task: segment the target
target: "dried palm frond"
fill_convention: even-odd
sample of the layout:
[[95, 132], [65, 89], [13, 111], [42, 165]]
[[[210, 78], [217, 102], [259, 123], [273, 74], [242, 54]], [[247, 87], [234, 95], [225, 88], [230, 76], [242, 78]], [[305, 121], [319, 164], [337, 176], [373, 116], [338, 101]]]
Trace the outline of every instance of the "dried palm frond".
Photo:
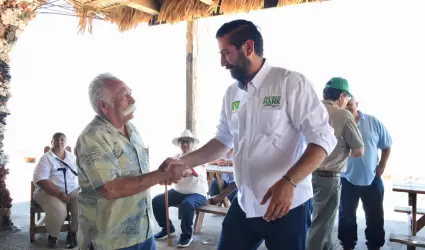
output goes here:
[[104, 19], [106, 20], [117, 25], [119, 30], [122, 31], [126, 31], [136, 27], [140, 23], [145, 23], [150, 21], [153, 17], [152, 15], [146, 13], [136, 9], [126, 6], [121, 6], [119, 7], [114, 9], [111, 13], [107, 14], [107, 18]]
[[264, 7], [264, 0], [222, 0], [220, 8], [220, 12], [224, 14], [232, 13], [245, 12], [261, 9]]
[[150, 21], [153, 17], [152, 15], [146, 13], [136, 9], [120, 4], [123, 2], [120, 0], [99, 0], [89, 1], [73, 0], [69, 0], [71, 4], [73, 4], [76, 13], [79, 18], [79, 30], [82, 34], [87, 29], [91, 34], [92, 30], [92, 26], [93, 18], [97, 16], [102, 15], [105, 20], [117, 25], [120, 31], [125, 31], [136, 27], [140, 23], [145, 23]]
[[303, 3], [314, 2], [321, 2], [324, 0], [279, 0], [277, 6], [279, 7], [283, 6], [299, 4]]
[[112, 7], [117, 6], [117, 1], [113, 2], [101, 0], [88, 1], [74, 0], [67, 0], [74, 8], [76, 14], [79, 18], [79, 32], [84, 33], [85, 30], [88, 30], [90, 34], [92, 31], [92, 22], [94, 18], [98, 17], [99, 14], [103, 16], [108, 13]]
[[212, 5], [208, 5], [198, 0], [165, 0], [162, 5], [158, 17], [158, 21], [160, 22], [175, 23], [180, 21], [191, 20], [199, 18], [211, 16], [217, 9], [219, 0], [215, 0]]

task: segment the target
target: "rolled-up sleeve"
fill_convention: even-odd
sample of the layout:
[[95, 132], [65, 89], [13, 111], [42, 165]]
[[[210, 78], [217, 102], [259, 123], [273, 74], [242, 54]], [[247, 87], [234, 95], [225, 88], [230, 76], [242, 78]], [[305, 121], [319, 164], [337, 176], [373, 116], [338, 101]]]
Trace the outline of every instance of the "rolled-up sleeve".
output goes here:
[[287, 85], [288, 114], [294, 127], [303, 134], [308, 144], [311, 143], [321, 146], [326, 151], [328, 155], [331, 154], [337, 143], [337, 140], [334, 134], [334, 129], [329, 124], [329, 118], [328, 113], [325, 107], [318, 97], [310, 82], [303, 76], [288, 80]]
[[230, 148], [234, 147], [233, 146], [233, 137], [230, 131], [227, 114], [226, 107], [226, 97], [224, 97], [223, 100], [221, 112], [218, 125], [217, 124], [217, 129], [216, 133], [215, 138], [219, 141], [224, 145]]
[[40, 159], [33, 171], [33, 183], [36, 184], [40, 181], [43, 180], [48, 180], [50, 179], [51, 169], [52, 167], [48, 160], [48, 157], [44, 155], [40, 158]]
[[77, 165], [87, 178], [94, 190], [101, 188], [104, 184], [117, 178], [120, 170], [118, 160], [115, 155], [112, 148], [107, 143], [101, 136], [96, 136], [96, 134], [91, 134], [89, 135], [83, 135], [79, 137], [75, 151], [77, 156]]

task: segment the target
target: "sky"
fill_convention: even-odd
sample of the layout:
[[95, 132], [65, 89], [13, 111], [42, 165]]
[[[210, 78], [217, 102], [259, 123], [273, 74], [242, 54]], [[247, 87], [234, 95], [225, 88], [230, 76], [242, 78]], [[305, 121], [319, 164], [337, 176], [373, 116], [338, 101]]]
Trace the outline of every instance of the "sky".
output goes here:
[[[198, 77], [197, 114], [198, 128], [197, 135], [203, 144], [214, 135], [225, 89], [234, 82], [227, 71], [221, 68], [215, 32], [224, 22], [239, 18], [249, 19], [259, 26], [265, 40], [265, 56], [271, 64], [300, 72], [310, 79], [319, 96], [327, 80], [335, 76], [346, 77], [362, 111], [373, 115], [383, 122], [392, 135], [394, 143], [388, 169], [391, 173], [408, 175], [421, 169], [421, 144], [425, 137], [422, 131], [422, 102], [421, 97], [424, 80], [422, 67], [425, 63], [425, 39], [423, 30], [425, 6], [422, 0], [339, 0], [258, 11], [249, 14], [214, 17], [199, 21], [197, 73]], [[185, 43], [186, 23], [149, 27], [142, 25], [131, 31], [120, 33], [115, 26], [104, 22], [95, 22], [93, 34], [78, 34], [77, 19], [68, 17], [49, 15], [39, 15], [29, 25], [20, 37], [11, 54], [12, 96], [8, 105], [12, 114], [8, 119], [8, 128], [5, 141], [5, 150], [11, 157], [10, 170], [21, 164], [24, 156], [40, 157], [45, 144], [49, 146], [52, 134], [59, 131], [66, 133], [70, 147], [74, 147], [78, 135], [94, 116], [88, 101], [87, 87], [91, 79], [99, 73], [109, 72], [124, 80], [132, 89], [137, 105], [134, 122], [151, 150], [151, 169], [155, 169], [163, 159], [176, 153], [179, 149], [171, 144], [172, 139], [178, 136], [185, 129]]]

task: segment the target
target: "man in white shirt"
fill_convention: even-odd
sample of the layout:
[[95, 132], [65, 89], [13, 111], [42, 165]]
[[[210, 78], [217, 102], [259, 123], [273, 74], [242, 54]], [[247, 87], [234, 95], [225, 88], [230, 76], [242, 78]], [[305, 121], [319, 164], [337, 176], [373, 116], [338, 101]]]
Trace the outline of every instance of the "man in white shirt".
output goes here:
[[[66, 150], [66, 138], [65, 134], [59, 132], [54, 134], [51, 142], [52, 146], [40, 159], [33, 172], [33, 182], [35, 186], [34, 199], [46, 213], [45, 222], [48, 233], [48, 243], [49, 247], [56, 247], [58, 243], [58, 239], [61, 228], [67, 216], [67, 205], [71, 214], [71, 220], [70, 231], [67, 237], [68, 245], [76, 245], [76, 235], [78, 228], [78, 204], [77, 195], [79, 188], [77, 173], [76, 159], [73, 154]], [[67, 190], [65, 190], [65, 179], [66, 181]], [[60, 170], [66, 168], [65, 172]]]
[[[181, 229], [182, 233], [176, 247], [188, 247], [192, 241], [192, 229], [195, 209], [206, 204], [207, 202], [208, 183], [206, 170], [204, 166], [199, 166], [191, 169], [186, 169], [183, 175], [185, 177], [176, 184], [174, 188], [168, 191], [169, 206], [180, 206], [181, 220]], [[153, 198], [152, 203], [154, 216], [162, 230], [154, 235], [155, 239], [163, 239], [167, 237], [166, 224], [166, 213], [165, 194], [163, 193]], [[186, 129], [180, 136], [173, 139], [172, 143], [180, 148], [182, 152], [174, 157], [178, 158], [192, 151], [194, 146], [196, 146], [200, 141], [192, 135], [191, 131]], [[176, 231], [170, 219], [170, 231], [172, 234]]]
[[221, 55], [221, 65], [230, 71], [232, 77], [238, 81], [228, 87], [223, 100], [223, 104], [216, 136], [202, 147], [178, 159], [167, 159], [159, 168], [168, 171], [175, 168], [193, 167], [219, 158], [233, 147], [234, 176], [238, 189], [238, 196], [233, 202], [224, 220], [218, 250], [234, 250], [257, 249], [264, 239], [268, 250], [304, 250], [306, 246], [306, 238], [311, 218], [310, 210], [312, 194], [311, 174], [334, 148], [336, 144], [334, 132], [328, 121], [328, 114], [309, 81], [300, 73], [268, 65], [263, 55], [263, 39], [257, 28], [252, 22], [244, 20], [236, 20], [225, 24], [216, 33]]

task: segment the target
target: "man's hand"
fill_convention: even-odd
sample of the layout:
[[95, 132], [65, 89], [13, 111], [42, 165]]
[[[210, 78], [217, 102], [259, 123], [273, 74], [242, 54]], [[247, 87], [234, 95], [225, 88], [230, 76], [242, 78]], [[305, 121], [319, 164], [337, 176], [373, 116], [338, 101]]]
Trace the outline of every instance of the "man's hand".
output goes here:
[[382, 176], [385, 170], [385, 165], [378, 165], [378, 167], [376, 169], [376, 173], [378, 176]]
[[213, 205], [217, 205], [221, 203], [222, 201], [222, 199], [217, 195], [214, 196], [208, 199], [209, 204]]
[[226, 161], [223, 159], [219, 159], [217, 163], [217, 165], [221, 166], [225, 166], [226, 165]]
[[184, 171], [187, 170], [187, 166], [182, 160], [178, 159], [171, 158], [167, 158], [160, 166], [158, 170], [166, 172], [166, 176], [165, 180], [161, 181], [160, 182], [161, 185], [165, 185], [165, 184], [169, 185], [173, 183], [177, 183], [180, 179], [184, 177]]
[[264, 205], [270, 198], [270, 203], [268, 208], [264, 216], [264, 220], [268, 221], [268, 222], [273, 220], [278, 219], [287, 214], [290, 208], [293, 199], [294, 193], [294, 186], [287, 180], [282, 178], [269, 188], [269, 189], [264, 196], [262, 202], [261, 200], [261, 205]]
[[183, 171], [183, 177], [187, 177], [192, 175], [193, 174], [192, 171], [193, 170], [187, 169]]
[[171, 161], [176, 159], [175, 158], [169, 157], [168, 158], [164, 160], [161, 164], [158, 169], [159, 170], [163, 172], [165, 172], [167, 169], [169, 165], [167, 164]]
[[65, 203], [70, 203], [70, 199], [69, 196], [64, 193], [65, 192], [61, 192], [57, 194], [56, 197], [60, 200]]

